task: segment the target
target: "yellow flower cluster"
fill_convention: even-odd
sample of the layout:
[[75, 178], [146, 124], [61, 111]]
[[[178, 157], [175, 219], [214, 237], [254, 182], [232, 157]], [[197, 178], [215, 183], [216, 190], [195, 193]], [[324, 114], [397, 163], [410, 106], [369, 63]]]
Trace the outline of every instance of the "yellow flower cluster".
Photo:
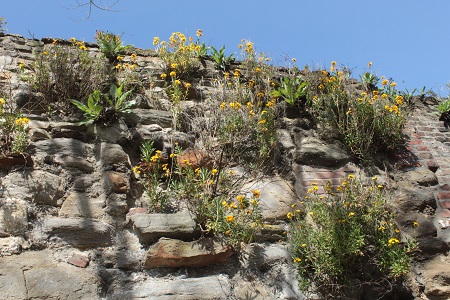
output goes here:
[[16, 125], [24, 125], [28, 124], [30, 120], [29, 119], [25, 117], [21, 117], [21, 118], [16, 119], [15, 122]]
[[400, 243], [400, 241], [396, 238], [392, 238], [388, 240], [388, 246], [390, 247], [396, 244]]

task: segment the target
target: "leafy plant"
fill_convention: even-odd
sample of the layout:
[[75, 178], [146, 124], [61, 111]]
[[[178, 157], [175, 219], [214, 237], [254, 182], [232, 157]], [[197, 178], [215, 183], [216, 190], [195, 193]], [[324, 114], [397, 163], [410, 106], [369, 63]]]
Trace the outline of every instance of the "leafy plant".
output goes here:
[[379, 78], [372, 72], [365, 72], [361, 75], [360, 76], [360, 80], [367, 90], [372, 91], [376, 89], [379, 82]]
[[8, 22], [6, 22], [4, 17], [0, 17], [0, 33], [5, 33], [3, 32], [7, 31], [7, 27], [6, 29], [5, 27], [7, 23]]
[[77, 100], [70, 100], [77, 108], [83, 111], [86, 119], [85, 121], [80, 122], [80, 124], [91, 124], [101, 119], [107, 123], [117, 119], [117, 113], [129, 113], [132, 106], [135, 105], [135, 100], [130, 101], [126, 101], [127, 96], [132, 92], [130, 91], [123, 93], [122, 86], [117, 87], [114, 83], [110, 87], [109, 95], [105, 94], [102, 95], [99, 90], [95, 90], [88, 98], [87, 105]]
[[36, 53], [36, 59], [32, 64], [18, 63], [22, 74], [22, 79], [30, 83], [34, 91], [43, 96], [35, 99], [30, 102], [30, 109], [47, 110], [49, 106], [52, 111], [57, 111], [64, 115], [70, 111], [69, 99], [85, 99], [97, 89], [100, 89], [104, 83], [109, 81], [110, 75], [110, 71], [105, 66], [103, 59], [91, 55], [83, 42], [72, 38], [69, 45], [62, 44], [58, 40], [54, 40], [51, 45], [46, 45], [42, 52]]
[[0, 140], [0, 157], [11, 155], [15, 155], [22, 154], [28, 146], [29, 142], [29, 129], [28, 122], [29, 124], [29, 119], [23, 116], [19, 110], [14, 110], [8, 106], [4, 98], [0, 98], [0, 133], [1, 131]]
[[281, 86], [277, 90], [273, 90], [271, 94], [275, 97], [279, 97], [283, 98], [288, 105], [294, 106], [296, 102], [299, 98], [307, 95], [307, 88], [308, 82], [304, 81], [297, 77], [293, 78], [287, 77], [283, 77], [281, 81]]
[[79, 123], [83, 125], [86, 124], [90, 124], [98, 120], [104, 107], [100, 104], [101, 102], [101, 95], [99, 90], [95, 90], [88, 98], [87, 105], [83, 104], [83, 103], [77, 100], [71, 99], [70, 101], [79, 109], [83, 112], [86, 119], [86, 120], [81, 122]]
[[239, 250], [242, 242], [247, 243], [252, 241], [259, 227], [261, 216], [259, 209], [259, 191], [253, 191], [251, 198], [241, 194], [233, 198], [235, 185], [239, 180], [234, 179], [231, 172], [220, 168], [208, 168], [201, 166], [196, 166], [188, 159], [177, 159], [184, 154], [177, 145], [174, 152], [170, 155], [168, 160], [162, 156], [161, 151], [155, 149], [150, 141], [141, 145], [141, 162], [133, 170], [150, 198], [149, 211], [165, 211], [184, 205], [195, 217], [197, 224], [201, 227], [204, 234], [212, 234], [223, 239], [226, 244], [232, 246], [235, 250]]
[[450, 112], [450, 99], [446, 99], [448, 100], [442, 101], [440, 102], [437, 107], [438, 111], [443, 114], [444, 113]]
[[124, 93], [122, 92], [123, 87], [122, 85], [118, 87], [116, 85], [112, 84], [110, 87], [109, 95], [111, 96], [111, 99], [108, 95], [104, 95], [106, 101], [112, 109], [116, 112], [128, 113], [130, 112], [130, 108], [136, 104], [135, 100], [130, 101], [126, 101], [126, 99], [130, 94], [132, 92], [131, 90]]
[[101, 31], [97, 31], [95, 38], [97, 40], [100, 50], [104, 55], [111, 63], [117, 60], [118, 55], [132, 46], [130, 45], [124, 45], [121, 39], [118, 35], [108, 32]]
[[374, 153], [384, 152], [394, 149], [404, 143], [403, 129], [408, 111], [407, 104], [396, 89], [396, 83], [391, 80], [383, 79], [381, 88], [356, 95], [349, 92], [346, 86], [346, 70], [336, 70], [331, 73], [323, 70], [320, 74], [321, 78], [317, 88], [310, 90], [311, 99], [309, 103], [313, 117], [320, 123], [329, 125], [337, 129], [344, 143], [356, 159], [368, 163]]
[[313, 185], [308, 191], [308, 195], [302, 205], [295, 206], [292, 211], [288, 213], [287, 218], [291, 220], [289, 235], [289, 240], [292, 246], [293, 259], [299, 272], [300, 287], [306, 290], [313, 281], [325, 298], [340, 298], [343, 287], [370, 284], [374, 282], [383, 283], [393, 281], [404, 276], [409, 272], [412, 251], [415, 247], [415, 240], [408, 240], [404, 243], [401, 242], [402, 238], [394, 220], [394, 212], [387, 203], [387, 194], [384, 186], [378, 183], [376, 176], [372, 178], [371, 183], [367, 185], [361, 180], [356, 179], [351, 173], [340, 185], [334, 188], [328, 183], [324, 188], [325, 194], [318, 194], [319, 186]]
[[227, 70], [234, 59], [234, 54], [232, 54], [228, 56], [225, 55], [225, 46], [222, 46], [218, 51], [215, 47], [211, 46], [212, 51], [211, 55], [214, 60], [214, 67], [223, 71]]

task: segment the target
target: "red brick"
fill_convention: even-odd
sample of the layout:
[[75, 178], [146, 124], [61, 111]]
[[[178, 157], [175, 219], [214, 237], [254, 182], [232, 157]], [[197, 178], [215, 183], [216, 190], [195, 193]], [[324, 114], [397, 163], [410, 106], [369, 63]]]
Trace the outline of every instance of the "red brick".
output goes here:
[[440, 200], [442, 201], [438, 201], [438, 206], [443, 209], [450, 209], [450, 201], [444, 201]]
[[436, 213], [436, 217], [439, 218], [450, 218], [450, 210], [448, 209], [444, 209], [440, 210], [440, 211]]
[[420, 146], [416, 146], [416, 149], [419, 151], [430, 151], [430, 149], [426, 146], [422, 146], [418, 145]]
[[441, 201], [445, 200], [449, 200], [449, 205], [450, 203], [450, 190], [449, 192], [445, 191], [447, 192], [439, 192], [437, 196], [438, 200], [442, 200]]
[[411, 145], [423, 145], [423, 141], [419, 139], [413, 139], [409, 141], [408, 144]]
[[84, 256], [80, 254], [74, 254], [70, 257], [69, 257], [67, 261], [68, 263], [78, 267], [85, 268], [86, 268], [89, 263], [89, 259]]

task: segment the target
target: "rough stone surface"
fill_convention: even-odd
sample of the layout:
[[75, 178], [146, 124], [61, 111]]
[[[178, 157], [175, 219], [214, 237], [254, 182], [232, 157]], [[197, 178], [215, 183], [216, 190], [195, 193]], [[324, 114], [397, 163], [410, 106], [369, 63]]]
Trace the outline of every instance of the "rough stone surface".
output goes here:
[[147, 125], [156, 124], [164, 128], [170, 128], [173, 123], [172, 119], [172, 115], [170, 111], [165, 111], [150, 109], [131, 109], [131, 113], [123, 115], [128, 126], [134, 127], [138, 124]]
[[9, 174], [1, 179], [1, 184], [7, 192], [7, 196], [20, 199], [38, 204], [56, 205], [59, 198], [63, 195], [64, 181], [57, 175], [41, 170], [34, 170], [36, 171], [15, 172]]
[[317, 166], [332, 167], [337, 167], [344, 164], [348, 162], [350, 158], [348, 154], [347, 154], [343, 145], [333, 144], [327, 144], [320, 140], [312, 137], [307, 138], [303, 139], [296, 151], [294, 159], [296, 163], [300, 164], [304, 164]]
[[94, 198], [88, 196], [87, 194], [79, 192], [71, 192], [66, 199], [63, 204], [59, 212], [59, 216], [62, 217], [75, 218], [73, 217], [93, 218], [98, 219], [105, 215], [105, 201], [104, 197]]
[[204, 267], [213, 264], [226, 261], [232, 253], [232, 249], [217, 242], [211, 239], [206, 238], [191, 242], [185, 242], [175, 239], [161, 238], [158, 242], [150, 247], [144, 264], [144, 268], [165, 267]]
[[436, 209], [436, 200], [433, 191], [429, 189], [422, 187], [418, 187], [413, 185], [409, 182], [404, 182], [404, 184], [400, 185], [395, 195], [394, 200], [398, 207], [400, 209], [405, 212], [423, 212], [426, 207]]
[[101, 143], [96, 147], [95, 152], [96, 159], [100, 166], [104, 170], [126, 170], [130, 168], [131, 164], [128, 156], [120, 145], [116, 144], [106, 143]]
[[112, 239], [113, 227], [106, 223], [87, 219], [63, 218], [49, 218], [46, 219], [42, 228], [47, 235], [52, 236], [57, 236], [74, 247], [83, 248], [88, 248], [110, 246], [112, 243]]
[[111, 296], [111, 300], [134, 299], [182, 300], [189, 300], [208, 299], [223, 300], [230, 299], [231, 291], [231, 286], [227, 277], [218, 275], [220, 276], [211, 276], [195, 278], [178, 278], [174, 280], [159, 278], [150, 278], [142, 283], [136, 285], [130, 290], [121, 292]]
[[133, 227], [137, 233], [140, 241], [145, 244], [156, 242], [159, 238], [164, 237], [186, 240], [191, 240], [199, 235], [196, 225], [190, 214], [186, 211], [173, 214], [134, 214], [130, 216]]
[[408, 181], [417, 184], [421, 186], [434, 186], [438, 184], [438, 179], [435, 173], [428, 169], [420, 169], [416, 170], [410, 171], [403, 173], [401, 173], [398, 177], [397, 181]]
[[290, 184], [281, 178], [274, 178], [270, 179], [263, 179], [257, 182], [249, 183], [243, 186], [242, 191], [250, 196], [251, 196], [251, 190], [260, 190], [260, 197], [259, 201], [260, 203], [259, 207], [260, 207], [263, 219], [267, 221], [285, 219], [287, 214], [290, 210], [292, 204], [299, 202], [299, 199], [294, 192]]
[[18, 256], [0, 257], [0, 282], [1, 298], [10, 300], [45, 299], [70, 299], [74, 300], [83, 299], [101, 299], [102, 290], [100, 278], [93, 274], [90, 270], [78, 268], [65, 263], [59, 263], [55, 262], [51, 255], [45, 251], [23, 253]]
[[126, 175], [122, 173], [109, 171], [104, 173], [103, 182], [103, 186], [106, 192], [108, 193], [112, 192], [119, 193], [128, 193], [130, 189], [130, 184], [128, 179]]
[[425, 286], [425, 295], [430, 299], [439, 300], [450, 299], [450, 260], [449, 256], [441, 255], [431, 260], [425, 264], [424, 269], [424, 275], [426, 279]]
[[4, 232], [13, 235], [24, 235], [27, 229], [28, 225], [28, 219], [27, 215], [28, 205], [25, 201], [17, 199], [12, 198], [3, 199], [5, 200], [0, 199], [0, 232]]

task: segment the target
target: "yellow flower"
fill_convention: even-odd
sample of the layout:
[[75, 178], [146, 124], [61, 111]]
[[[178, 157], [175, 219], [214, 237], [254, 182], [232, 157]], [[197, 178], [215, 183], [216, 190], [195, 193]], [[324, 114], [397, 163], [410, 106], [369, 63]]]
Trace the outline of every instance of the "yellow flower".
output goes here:
[[291, 59], [294, 64], [296, 62], [296, 58], [293, 58]]
[[251, 202], [252, 205], [255, 206], [259, 204], [259, 203], [256, 199], [252, 199]]
[[326, 87], [322, 84], [321, 84], [317, 87], [321, 90], [324, 90], [325, 88]]
[[267, 122], [264, 118], [263, 120], [261, 120], [257, 123], [263, 125]]
[[117, 58], [118, 61], [121, 61], [125, 58], [122, 56], [118, 55]]
[[240, 195], [238, 195], [237, 198], [238, 201], [241, 202], [244, 200], [244, 196]]
[[49, 53], [46, 51], [43, 52], [44, 55], [48, 55]]
[[15, 122], [16, 125], [23, 125], [28, 124], [30, 120], [29, 119], [25, 117], [22, 117], [15, 120]]
[[291, 212], [288, 212], [286, 216], [289, 220], [290, 219], [295, 215]]
[[220, 106], [220, 109], [223, 110], [225, 109], [226, 105], [225, 101], [224, 103], [223, 101]]
[[153, 45], [155, 45], [159, 44], [160, 40], [159, 37], [154, 37], [153, 40]]
[[0, 98], [0, 106], [2, 106], [6, 103], [5, 102], [4, 98]]
[[137, 56], [134, 52], [133, 55], [132, 53], [130, 57], [133, 62], [135, 62], [137, 60]]
[[189, 89], [192, 85], [190, 83], [186, 83], [185, 86], [185, 87]]
[[226, 217], [226, 221], [230, 223], [234, 221], [234, 216], [233, 215], [229, 215], [227, 216]]
[[377, 180], [377, 176], [373, 176], [372, 179], [374, 181], [376, 181]]
[[402, 105], [404, 99], [403, 96], [399, 95], [396, 96], [396, 101], [398, 105]]
[[376, 186], [380, 189], [381, 189], [385, 186], [381, 185]]
[[351, 212], [347, 215], [350, 217], [354, 216], [356, 214], [353, 212]]
[[352, 174], [349, 174], [347, 178], [350, 180], [355, 178], [356, 177]]
[[164, 73], [160, 75], [160, 78], [164, 80], [167, 76], [168, 75]]
[[181, 81], [177, 79], [177, 80], [174, 81], [174, 84], [177, 85], [181, 85]]
[[70, 41], [73, 43], [77, 42], [75, 41], [77, 40], [73, 37], [69, 39], [71, 40]]
[[231, 230], [228, 230], [224, 233], [227, 235], [229, 235], [231, 232]]
[[123, 68], [123, 65], [119, 63], [119, 64], [116, 65], [115, 68], [118, 69], [118, 70]]
[[176, 63], [172, 63], [171, 66], [172, 69], [176, 69], [178, 66], [178, 64]]
[[255, 72], [259, 73], [260, 71], [261, 73], [261, 68], [257, 67], [255, 70]]
[[385, 79], [380, 83], [383, 85], [387, 85], [388, 84], [388, 80], [386, 79]]
[[396, 82], [391, 82], [390, 85], [392, 87], [396, 87], [397, 86]]
[[198, 29], [196, 32], [196, 36], [199, 37], [203, 36], [203, 32], [202, 29]]
[[170, 158], [176, 157], [178, 155], [175, 153], [171, 153], [170, 156]]
[[235, 203], [233, 202], [229, 204], [229, 207], [233, 209], [236, 209], [237, 207]]
[[171, 71], [169, 75], [171, 76], [169, 77], [176, 77], [176, 72], [175, 71]]
[[223, 202], [221, 203], [223, 207], [227, 207], [228, 205], [227, 201], [223, 200], [225, 201], [221, 201]]
[[133, 168], [133, 172], [137, 174], [140, 174], [141, 173], [140, 166], [136, 166]]
[[368, 68], [371, 68], [372, 64], [371, 60], [368, 64]]
[[219, 172], [218, 171], [217, 169], [212, 169], [211, 172], [212, 175], [214, 175]]
[[415, 221], [414, 221], [413, 225], [414, 227], [418, 227], [419, 225], [419, 223]]
[[257, 199], [260, 197], [260, 190], [254, 190], [250, 191], [252, 192], [254, 198]]
[[297, 257], [293, 260], [294, 263], [298, 263], [301, 262], [301, 259]]
[[393, 245], [398, 243], [400, 242], [399, 240], [395, 238], [392, 238], [388, 240], [388, 245], [389, 247], [393, 246]]

